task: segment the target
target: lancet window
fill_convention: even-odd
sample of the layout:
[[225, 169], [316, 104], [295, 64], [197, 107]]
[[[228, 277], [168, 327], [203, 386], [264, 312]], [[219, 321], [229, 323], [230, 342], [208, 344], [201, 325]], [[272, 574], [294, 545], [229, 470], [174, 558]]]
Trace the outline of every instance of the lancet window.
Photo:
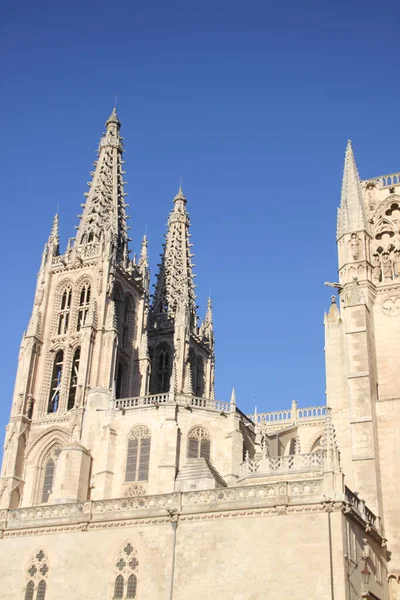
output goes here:
[[207, 430], [204, 427], [198, 426], [189, 431], [188, 442], [188, 458], [198, 458], [202, 457], [209, 461], [210, 459], [210, 451], [211, 445], [210, 436]]
[[89, 283], [83, 285], [80, 292], [79, 301], [79, 306], [77, 324], [77, 331], [80, 331], [85, 324], [89, 310], [90, 302], [91, 288]]
[[151, 441], [151, 434], [149, 429], [145, 426], [140, 425], [133, 428], [130, 433], [128, 440], [128, 445], [125, 478], [125, 482], [144, 481], [148, 481]]
[[122, 326], [121, 339], [122, 347], [125, 349], [129, 349], [132, 344], [132, 338], [134, 322], [134, 317], [133, 304], [132, 300], [130, 296], [126, 296], [124, 306], [124, 313]]
[[33, 556], [28, 565], [27, 572], [26, 571], [27, 582], [25, 589], [24, 600], [46, 600], [47, 583], [49, 570], [47, 557], [43, 551], [40, 548]]
[[204, 392], [204, 362], [202, 356], [196, 356], [194, 352], [191, 352], [190, 358], [192, 381], [192, 385], [193, 393], [197, 396], [201, 397]]
[[61, 350], [56, 353], [54, 360], [50, 392], [49, 396], [48, 407], [47, 413], [54, 413], [58, 410], [60, 402], [62, 379], [63, 370], [64, 362], [64, 352]]
[[69, 324], [72, 293], [71, 287], [64, 290], [64, 291], [61, 297], [61, 302], [60, 306], [58, 323], [58, 327], [57, 331], [58, 335], [64, 335], [67, 333]]
[[160, 344], [156, 349], [154, 353], [152, 378], [151, 387], [151, 393], [164, 393], [169, 391], [170, 387], [170, 382], [172, 367], [171, 355], [169, 347], [165, 344]]
[[46, 504], [52, 491], [54, 480], [56, 465], [58, 457], [61, 451], [60, 446], [55, 446], [51, 451], [46, 457], [43, 464], [43, 471], [41, 492], [40, 501], [42, 504]]
[[126, 542], [119, 552], [116, 559], [114, 569], [112, 600], [131, 600], [137, 598], [138, 567], [139, 565], [136, 551], [130, 542]]
[[68, 397], [67, 410], [71, 410], [75, 406], [77, 391], [78, 379], [81, 350], [79, 346], [75, 351], [73, 357], [71, 374], [69, 390]]

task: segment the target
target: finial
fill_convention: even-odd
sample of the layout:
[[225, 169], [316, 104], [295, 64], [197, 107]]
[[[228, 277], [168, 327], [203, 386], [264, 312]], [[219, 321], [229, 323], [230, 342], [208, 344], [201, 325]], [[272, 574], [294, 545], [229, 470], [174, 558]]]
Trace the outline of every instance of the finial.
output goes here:
[[332, 304], [336, 304], [336, 297], [337, 296], [333, 295], [331, 297], [331, 302]]
[[116, 109], [115, 105], [110, 116], [107, 120], [106, 123], [106, 127], [114, 123], [120, 126], [120, 122], [117, 115]]
[[180, 184], [177, 195], [175, 196], [174, 201], [174, 202], [178, 200], [183, 200], [185, 204], [186, 202], [186, 198], [183, 192], [182, 185], [182, 178], [180, 178]]

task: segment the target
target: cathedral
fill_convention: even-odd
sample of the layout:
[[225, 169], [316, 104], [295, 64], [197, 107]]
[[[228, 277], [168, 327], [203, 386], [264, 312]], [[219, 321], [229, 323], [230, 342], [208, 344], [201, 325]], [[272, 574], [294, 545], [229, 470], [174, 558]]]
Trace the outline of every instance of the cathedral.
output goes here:
[[10, 419], [7, 427], [0, 484], [1, 599], [8, 600], [200, 600], [207, 597], [222, 600], [294, 599], [299, 600], [400, 600], [400, 173], [360, 181], [351, 143], [347, 145], [337, 229], [339, 281], [327, 284], [338, 290], [324, 319], [327, 405], [299, 408], [294, 400], [285, 410], [244, 414], [237, 405], [234, 389], [229, 399], [217, 400], [214, 393], [215, 347], [211, 299], [201, 320], [196, 303], [189, 215], [182, 187], [173, 200], [153, 296], [149, 291], [148, 241], [144, 236], [139, 257], [130, 258], [121, 124], [114, 109], [106, 124], [77, 230], [61, 253], [57, 214], [42, 254], [31, 317], [21, 343]]

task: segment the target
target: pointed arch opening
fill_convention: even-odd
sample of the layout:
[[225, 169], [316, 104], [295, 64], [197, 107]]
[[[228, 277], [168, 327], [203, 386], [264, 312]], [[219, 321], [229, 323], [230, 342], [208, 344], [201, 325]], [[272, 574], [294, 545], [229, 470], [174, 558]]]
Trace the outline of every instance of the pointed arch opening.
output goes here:
[[49, 569], [47, 556], [42, 549], [38, 549], [33, 555], [30, 560], [26, 571], [26, 576], [27, 582], [25, 587], [24, 600], [46, 600], [46, 595]]
[[203, 426], [197, 426], [190, 430], [188, 437], [188, 458], [204, 458], [210, 462], [211, 450], [211, 441], [209, 433]]
[[39, 503], [43, 504], [47, 504], [49, 500], [49, 497], [53, 490], [54, 479], [55, 477], [56, 465], [61, 449], [61, 445], [54, 445], [50, 451], [46, 454], [42, 462], [41, 472], [42, 470], [41, 479], [41, 483]]
[[89, 283], [85, 283], [80, 289], [79, 300], [79, 306], [77, 322], [77, 331], [80, 331], [84, 325], [85, 325], [90, 306], [91, 292], [91, 287]]
[[54, 359], [50, 391], [47, 412], [50, 413], [54, 413], [58, 410], [60, 402], [61, 392], [62, 378], [64, 363], [64, 354], [63, 350], [59, 350], [56, 354]]
[[71, 370], [70, 384], [69, 389], [68, 397], [67, 410], [72, 410], [75, 406], [77, 391], [78, 381], [80, 360], [81, 356], [81, 349], [79, 346], [74, 352]]
[[161, 342], [155, 349], [153, 353], [152, 366], [151, 389], [151, 393], [155, 394], [160, 393], [167, 393], [170, 389], [170, 384], [172, 369], [172, 353], [170, 347], [166, 342]]
[[125, 476], [125, 482], [148, 481], [151, 443], [151, 432], [145, 425], [139, 425], [132, 429], [128, 437], [128, 443]]
[[112, 600], [132, 600], [137, 597], [138, 575], [138, 570], [139, 564], [136, 550], [130, 541], [126, 541], [119, 551], [115, 560], [112, 587]]
[[69, 322], [70, 316], [71, 303], [72, 295], [72, 291], [71, 287], [67, 287], [62, 293], [59, 312], [57, 334], [60, 335], [65, 335], [68, 331]]

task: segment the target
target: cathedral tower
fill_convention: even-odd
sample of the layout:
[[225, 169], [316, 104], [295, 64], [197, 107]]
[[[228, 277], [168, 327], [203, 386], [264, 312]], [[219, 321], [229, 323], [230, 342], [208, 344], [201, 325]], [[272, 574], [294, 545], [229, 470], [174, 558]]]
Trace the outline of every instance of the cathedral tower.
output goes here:
[[[11, 418], [7, 431], [3, 467], [3, 486], [2, 505], [14, 507], [19, 505], [23, 496], [33, 503], [43, 500], [47, 491], [35, 489], [36, 484], [27, 467], [32, 450], [27, 445], [28, 437], [55, 436], [53, 447], [46, 450], [50, 455], [58, 456], [61, 447], [68, 441], [81, 440], [88, 391], [98, 389], [118, 397], [137, 395], [145, 389], [148, 365], [143, 365], [140, 356], [148, 297], [149, 278], [145, 242], [138, 266], [129, 257], [129, 243], [124, 186], [123, 147], [118, 117], [115, 108], [106, 123], [106, 131], [99, 144], [98, 156], [92, 176], [75, 238], [69, 240], [65, 254], [59, 254], [58, 214], [56, 215], [48, 241], [45, 245], [38, 277], [32, 316], [21, 344]], [[74, 452], [80, 456], [76, 469], [89, 470], [89, 461], [83, 449]], [[53, 468], [51, 463], [46, 475], [50, 480]], [[80, 496], [78, 489], [71, 496]]]
[[186, 200], [181, 187], [174, 199], [174, 206], [168, 221], [168, 229], [156, 284], [153, 302], [150, 310], [149, 329], [149, 341], [153, 367], [150, 389], [152, 393], [161, 393], [171, 391], [178, 393], [193, 394], [198, 397], [214, 398], [214, 341], [211, 303], [209, 299], [206, 320], [198, 327], [196, 300], [191, 248], [189, 228], [190, 222], [186, 207]]
[[347, 485], [358, 493], [382, 519], [392, 553], [389, 569], [398, 576], [400, 572], [400, 520], [398, 506], [400, 494], [399, 440], [400, 422], [400, 373], [399, 364], [400, 342], [400, 177], [398, 173], [363, 181], [359, 178], [351, 142], [347, 142], [340, 207], [338, 212], [337, 235], [339, 262], [339, 287], [340, 308], [334, 303], [325, 318], [327, 387], [327, 403], [332, 409]]

